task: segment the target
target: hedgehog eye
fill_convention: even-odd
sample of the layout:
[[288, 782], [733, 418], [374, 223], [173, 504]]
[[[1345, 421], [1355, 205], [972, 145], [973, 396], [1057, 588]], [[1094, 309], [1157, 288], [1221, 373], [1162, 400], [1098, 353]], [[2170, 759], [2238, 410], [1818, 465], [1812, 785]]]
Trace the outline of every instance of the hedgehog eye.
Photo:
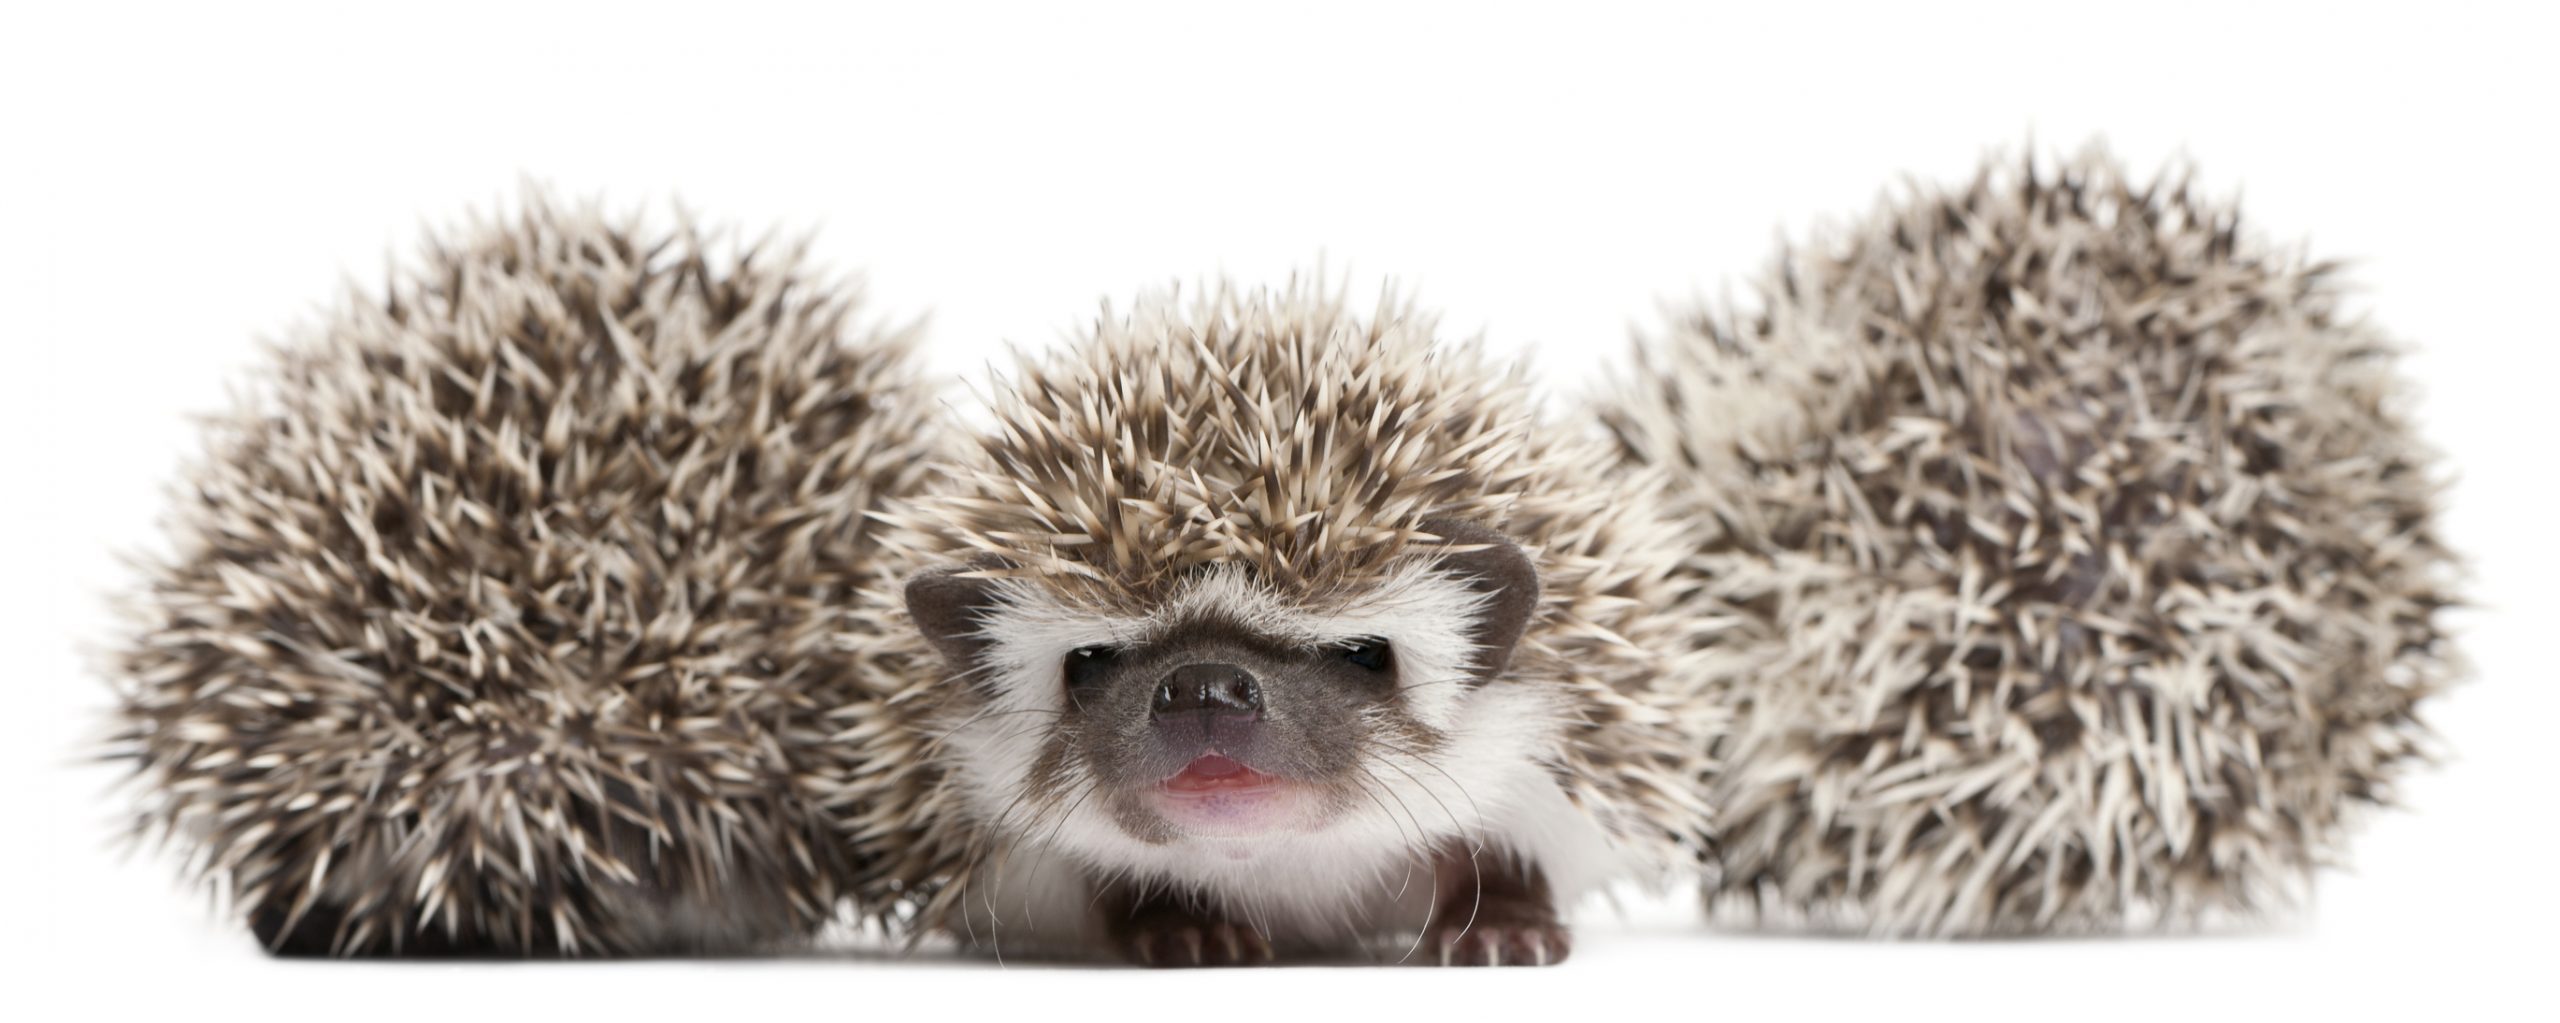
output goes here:
[[1369, 671], [1383, 671], [1392, 664], [1392, 652], [1387, 640], [1375, 637], [1366, 637], [1345, 642], [1334, 651], [1345, 661]]
[[1072, 689], [1089, 688], [1099, 682], [1104, 672], [1119, 654], [1118, 648], [1106, 645], [1096, 645], [1077, 648], [1065, 657], [1064, 670], [1067, 686]]

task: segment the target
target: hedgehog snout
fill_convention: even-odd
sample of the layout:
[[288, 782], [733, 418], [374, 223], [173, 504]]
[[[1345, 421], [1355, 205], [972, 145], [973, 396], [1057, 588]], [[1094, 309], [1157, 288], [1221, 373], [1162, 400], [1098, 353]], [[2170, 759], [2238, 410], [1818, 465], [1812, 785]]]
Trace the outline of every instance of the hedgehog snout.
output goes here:
[[1236, 665], [1221, 663], [1193, 663], [1174, 669], [1156, 686], [1149, 708], [1149, 720], [1163, 741], [1174, 748], [1213, 751], [1246, 740], [1263, 715], [1263, 697], [1260, 683], [1251, 673]]

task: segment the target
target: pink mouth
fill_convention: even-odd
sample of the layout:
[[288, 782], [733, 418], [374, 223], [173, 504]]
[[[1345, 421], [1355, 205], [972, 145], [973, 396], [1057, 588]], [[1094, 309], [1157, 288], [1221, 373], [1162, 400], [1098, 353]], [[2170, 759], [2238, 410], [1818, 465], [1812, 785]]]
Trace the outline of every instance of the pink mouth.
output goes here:
[[1162, 784], [1152, 802], [1169, 821], [1192, 833], [1205, 836], [1248, 836], [1282, 828], [1298, 817], [1301, 787], [1284, 778], [1265, 774], [1224, 755], [1209, 752], [1198, 757]]
[[1166, 789], [1178, 793], [1200, 793], [1253, 788], [1277, 782], [1273, 777], [1261, 773], [1240, 762], [1216, 753], [1206, 753], [1193, 760], [1183, 770], [1164, 783]]

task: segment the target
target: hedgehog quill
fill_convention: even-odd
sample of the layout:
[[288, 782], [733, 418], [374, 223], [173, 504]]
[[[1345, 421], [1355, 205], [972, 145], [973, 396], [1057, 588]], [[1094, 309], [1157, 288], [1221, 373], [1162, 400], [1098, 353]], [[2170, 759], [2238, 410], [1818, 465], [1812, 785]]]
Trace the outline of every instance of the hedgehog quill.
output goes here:
[[1392, 301], [1362, 319], [1339, 296], [1297, 284], [1277, 293], [1216, 289], [1188, 303], [1159, 293], [1049, 360], [1027, 360], [996, 402], [996, 425], [894, 521], [924, 566], [878, 608], [880, 634], [913, 638], [873, 650], [871, 677], [897, 695], [858, 712], [879, 749], [912, 748], [921, 768], [879, 773], [859, 830], [895, 861], [875, 882], [928, 892], [920, 920], [998, 954], [1077, 956], [1108, 949], [1137, 962], [1182, 966], [1357, 954], [1467, 965], [1552, 964], [1570, 952], [1564, 913], [1594, 887], [1621, 877], [1659, 877], [1697, 863], [1705, 847], [1697, 705], [1666, 689], [1660, 630], [1675, 547], [1644, 486], [1600, 475], [1606, 449], [1541, 428], [1518, 373], [1496, 372], [1471, 345], [1439, 344], [1431, 319]]
[[789, 251], [724, 255], [692, 230], [660, 231], [534, 196], [517, 215], [430, 242], [422, 265], [377, 297], [354, 297], [278, 349], [274, 373], [243, 410], [219, 423], [175, 521], [176, 556], [153, 569], [119, 662], [121, 755], [140, 771], [141, 828], [173, 839], [271, 951], [295, 955], [575, 955], [742, 951], [806, 938], [835, 915], [856, 866], [826, 807], [854, 766], [823, 715], [848, 700], [849, 597], [879, 568], [871, 511], [918, 483], [915, 465], [933, 443], [900, 334], [856, 331], [852, 290], [804, 270]]
[[1994, 161], [1960, 187], [1927, 187], [1776, 261], [1748, 315], [1702, 310], [1641, 350], [1648, 370], [1602, 411], [1632, 465], [1673, 467], [1700, 599], [1719, 623], [1697, 687], [1738, 719], [1714, 741], [1724, 874], [1709, 896], [1717, 918], [1778, 926], [1939, 937], [2186, 927], [2298, 906], [2317, 866], [2338, 860], [2360, 809], [2382, 803], [2429, 742], [2418, 711], [2462, 670], [2445, 622], [2459, 572], [2435, 525], [2440, 463], [2412, 426], [2393, 344], [2344, 308], [2337, 268], [2248, 237], [2236, 211], [2171, 175], [2143, 183], [2097, 150], [2054, 167]]

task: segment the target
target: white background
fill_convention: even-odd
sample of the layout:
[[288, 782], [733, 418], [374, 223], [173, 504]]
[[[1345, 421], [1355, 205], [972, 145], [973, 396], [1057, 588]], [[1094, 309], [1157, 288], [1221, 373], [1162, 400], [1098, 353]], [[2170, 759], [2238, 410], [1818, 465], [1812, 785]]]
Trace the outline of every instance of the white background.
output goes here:
[[[0, 16], [0, 435], [0, 627], [7, 630], [4, 956], [11, 1017], [204, 1020], [710, 1017], [1331, 1018], [1774, 1018], [2552, 1017], [2555, 679], [2553, 443], [2560, 379], [2554, 323], [2553, 23], [2524, 9], [2174, 6], [1656, 10], [1263, 6], [1108, 10], [906, 5], [837, 13], [728, 4], [537, 11], [445, 3], [394, 10], [8, 7]], [[2377, 817], [2309, 921], [2268, 935], [1907, 946], [1707, 934], [1682, 902], [1586, 921], [1573, 963], [1556, 971], [1339, 970], [1177, 975], [838, 960], [501, 967], [271, 963], [153, 859], [114, 856], [110, 772], [69, 767], [105, 698], [80, 653], [110, 636], [101, 598], [123, 581], [115, 552], [151, 549], [164, 487], [193, 444], [187, 415], [215, 410], [272, 338], [466, 210], [508, 201], [523, 176], [663, 212], [675, 196], [713, 221], [815, 228], [827, 264], [867, 275], [881, 315], [927, 314], [935, 368], [970, 376], [1007, 341], [1045, 345], [1111, 295], [1220, 270], [1264, 282], [1313, 263], [1416, 286], [1452, 328], [1535, 360], [1556, 395], [1584, 386], [1664, 300], [1735, 286], [1787, 232], [1859, 212], [1901, 175], [1952, 179], [1992, 147], [2066, 149], [2100, 135], [2139, 168], [2190, 154], [2213, 189], [2242, 192], [2258, 230], [2356, 261], [2364, 309], [2414, 348], [2424, 427], [2458, 469], [2447, 528], [2478, 563], [2466, 638], [2480, 679], [2433, 709], [2454, 758], [2406, 787], [2408, 811]]]

